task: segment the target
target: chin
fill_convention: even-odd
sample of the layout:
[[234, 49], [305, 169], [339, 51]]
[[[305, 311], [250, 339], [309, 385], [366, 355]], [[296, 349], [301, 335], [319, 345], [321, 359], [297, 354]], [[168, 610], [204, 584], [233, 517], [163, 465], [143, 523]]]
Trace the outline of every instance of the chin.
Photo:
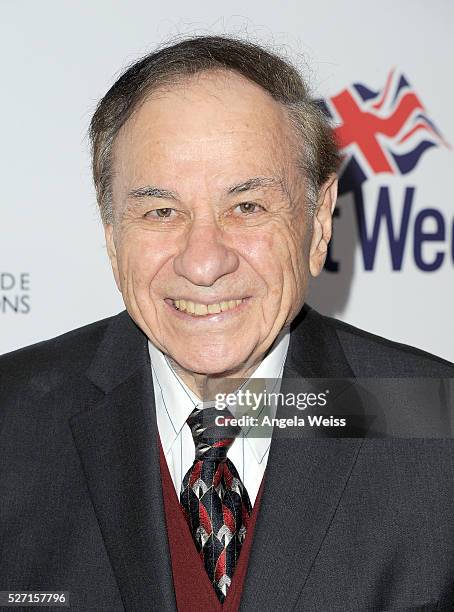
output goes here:
[[229, 349], [214, 351], [212, 346], [205, 352], [200, 349], [192, 351], [186, 348], [183, 354], [177, 354], [173, 357], [178, 364], [188, 371], [200, 374], [209, 375], [217, 375], [243, 368], [245, 362], [250, 355], [250, 351], [246, 350], [238, 350], [237, 346], [234, 351], [230, 345]]

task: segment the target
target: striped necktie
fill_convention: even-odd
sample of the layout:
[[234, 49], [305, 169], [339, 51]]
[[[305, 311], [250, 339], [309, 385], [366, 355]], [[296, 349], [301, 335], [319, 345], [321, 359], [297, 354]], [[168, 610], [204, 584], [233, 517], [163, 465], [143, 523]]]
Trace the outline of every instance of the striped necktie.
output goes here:
[[183, 479], [180, 496], [180, 501], [194, 541], [210, 580], [221, 603], [226, 597], [246, 534], [252, 508], [248, 494], [232, 461], [227, 457], [227, 453], [241, 429], [237, 426], [227, 425], [216, 425], [215, 417], [223, 416], [226, 423], [232, 415], [228, 412], [210, 408], [196, 408], [187, 419], [195, 444], [195, 460]]

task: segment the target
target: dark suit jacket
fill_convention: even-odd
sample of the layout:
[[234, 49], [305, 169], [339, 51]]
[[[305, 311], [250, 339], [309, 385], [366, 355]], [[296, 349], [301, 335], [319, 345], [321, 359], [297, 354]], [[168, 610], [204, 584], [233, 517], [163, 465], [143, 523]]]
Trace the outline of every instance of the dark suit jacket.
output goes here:
[[[0, 507], [0, 590], [70, 590], [72, 609], [83, 611], [174, 611], [175, 603], [161, 488], [153, 389], [146, 338], [126, 312], [0, 358]], [[265, 478], [265, 484], [241, 604], [242, 612], [286, 611], [421, 610], [454, 609], [454, 443], [449, 439], [323, 439], [289, 440], [276, 438], [272, 442]], [[426, 353], [381, 339], [319, 314], [306, 306], [294, 323], [283, 377], [453, 377], [453, 365]]]

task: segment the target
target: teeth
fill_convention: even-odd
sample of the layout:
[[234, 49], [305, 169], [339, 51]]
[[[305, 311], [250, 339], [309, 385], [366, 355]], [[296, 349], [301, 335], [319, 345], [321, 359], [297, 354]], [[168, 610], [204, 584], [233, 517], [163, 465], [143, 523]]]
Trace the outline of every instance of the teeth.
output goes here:
[[220, 304], [212, 304], [208, 305], [208, 313], [212, 314], [221, 312]]
[[242, 301], [241, 299], [231, 300], [207, 305], [200, 303], [196, 303], [186, 300], [180, 299], [182, 300], [174, 300], [174, 305], [178, 310], [183, 311], [196, 316], [203, 316], [207, 314], [213, 314], [227, 311], [234, 308], [239, 305]]
[[206, 315], [208, 311], [207, 305], [198, 303], [195, 303], [194, 314], [199, 315]]

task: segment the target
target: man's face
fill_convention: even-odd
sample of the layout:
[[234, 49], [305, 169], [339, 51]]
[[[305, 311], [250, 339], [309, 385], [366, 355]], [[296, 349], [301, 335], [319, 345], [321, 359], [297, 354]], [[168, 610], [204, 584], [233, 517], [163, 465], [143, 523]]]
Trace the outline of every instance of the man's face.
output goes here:
[[116, 138], [113, 151], [113, 198], [115, 223], [106, 227], [107, 244], [116, 280], [130, 315], [153, 343], [185, 369], [200, 374], [224, 374], [244, 371], [262, 358], [283, 326], [293, 319], [303, 304], [308, 276], [313, 221], [306, 212], [304, 182], [297, 173], [292, 133], [283, 108], [259, 87], [238, 75], [225, 72], [205, 72], [152, 95], [123, 127]]

